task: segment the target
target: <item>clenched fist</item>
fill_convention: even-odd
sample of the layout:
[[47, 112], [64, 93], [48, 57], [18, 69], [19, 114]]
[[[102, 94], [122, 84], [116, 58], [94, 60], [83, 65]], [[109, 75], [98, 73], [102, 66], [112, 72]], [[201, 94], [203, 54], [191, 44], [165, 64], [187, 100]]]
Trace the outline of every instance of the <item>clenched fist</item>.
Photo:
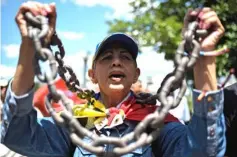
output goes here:
[[15, 18], [17, 24], [21, 34], [22, 38], [23, 39], [28, 37], [28, 34], [27, 23], [25, 19], [24, 15], [26, 12], [30, 12], [35, 16], [40, 15], [49, 17], [49, 30], [45, 40], [47, 43], [49, 42], [51, 38], [54, 33], [56, 24], [56, 10], [55, 3], [45, 4], [33, 1], [27, 1], [21, 5], [17, 14]]

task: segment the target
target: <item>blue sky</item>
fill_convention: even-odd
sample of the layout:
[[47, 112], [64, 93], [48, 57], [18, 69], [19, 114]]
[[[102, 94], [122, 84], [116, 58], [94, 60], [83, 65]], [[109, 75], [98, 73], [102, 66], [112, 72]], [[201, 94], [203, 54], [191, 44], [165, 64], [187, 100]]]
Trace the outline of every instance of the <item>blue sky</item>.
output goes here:
[[[78, 0], [57, 0], [55, 1], [43, 0], [39, 2], [46, 3], [55, 2], [57, 10], [57, 23], [56, 30], [64, 45], [66, 52], [65, 62], [73, 68], [80, 80], [83, 78], [83, 56], [85, 56], [87, 52], [90, 52], [88, 66], [91, 66], [91, 61], [95, 47], [108, 33], [109, 26], [108, 26], [105, 21], [117, 18], [132, 19], [132, 14], [129, 13], [130, 8], [128, 4], [129, 0]], [[1, 0], [1, 67], [0, 65], [1, 76], [8, 78], [13, 76], [17, 62], [19, 53], [19, 46], [21, 41], [20, 34], [14, 20], [16, 14], [21, 4], [26, 1], [22, 0]], [[153, 81], [159, 82], [163, 77], [166, 74], [173, 69], [171, 62], [165, 61], [162, 54], [157, 54], [149, 47], [147, 48], [142, 48], [143, 54], [138, 57], [138, 65], [140, 66], [142, 73], [141, 77], [140, 77], [144, 84], [146, 83], [147, 77], [152, 77]], [[152, 67], [150, 65], [151, 61], [154, 63]], [[154, 87], [155, 90], [158, 87]]]
[[[56, 1], [58, 19], [57, 17], [57, 31], [62, 32], [60, 35], [63, 41], [66, 51], [70, 54], [82, 50], [94, 51], [96, 45], [107, 33], [108, 27], [105, 22], [105, 16], [104, 18], [106, 12], [111, 11], [111, 9], [107, 7], [97, 6], [91, 7], [75, 5], [74, 3], [70, 2], [64, 2]], [[4, 52], [4, 46], [12, 44], [20, 44], [20, 35], [18, 31], [17, 25], [15, 23], [14, 18], [17, 12], [19, 7], [24, 1], [22, 0], [12, 1], [14, 0], [5, 0], [1, 7], [2, 11], [2, 25], [1, 30], [2, 34], [1, 38], [2, 42], [2, 49]], [[12, 58], [8, 58], [6, 53], [2, 53], [2, 64], [7, 64], [9, 65], [16, 61], [17, 58], [13, 57], [15, 55], [11, 54]], [[72, 36], [74, 35], [76, 39], [68, 37], [61, 35], [66, 32]], [[43, 3], [50, 2], [45, 0], [46, 1], [40, 1]]]

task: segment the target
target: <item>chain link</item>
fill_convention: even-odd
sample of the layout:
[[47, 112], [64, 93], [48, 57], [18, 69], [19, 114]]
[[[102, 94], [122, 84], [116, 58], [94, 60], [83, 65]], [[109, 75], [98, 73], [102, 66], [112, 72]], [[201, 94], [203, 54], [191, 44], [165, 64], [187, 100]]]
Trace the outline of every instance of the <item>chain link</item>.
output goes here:
[[[99, 136], [91, 131], [83, 127], [73, 116], [72, 110], [73, 102], [69, 99], [61, 92], [57, 90], [54, 84], [54, 80], [56, 77], [58, 72], [60, 76], [66, 83], [69, 89], [76, 93], [81, 98], [89, 100], [94, 95], [93, 91], [81, 89], [79, 81], [76, 76], [71, 67], [64, 65], [63, 59], [65, 55], [64, 48], [61, 41], [55, 32], [52, 38], [51, 43], [52, 46], [58, 46], [59, 51], [55, 52], [55, 58], [50, 48], [45, 48], [47, 47], [43, 40], [49, 30], [47, 17], [39, 16], [34, 17], [30, 12], [26, 12], [25, 17], [28, 23], [29, 36], [33, 41], [36, 53], [35, 56], [35, 69], [36, 75], [39, 80], [48, 84], [49, 94], [45, 100], [46, 107], [57, 124], [68, 128], [70, 132], [70, 137], [73, 143], [99, 156], [120, 156], [128, 153], [139, 147], [149, 144], [157, 138], [163, 125], [163, 122], [170, 109], [178, 106], [186, 90], [185, 74], [188, 69], [192, 68], [199, 56], [200, 45], [197, 39], [207, 33], [205, 30], [197, 30], [197, 21], [190, 22], [188, 29], [185, 32], [184, 39], [180, 44], [176, 52], [175, 61], [176, 66], [175, 70], [164, 79], [161, 86], [157, 92], [158, 93], [144, 100], [138, 100], [136, 101], [143, 104], [157, 98], [161, 103], [161, 106], [155, 112], [150, 114], [136, 126], [133, 132], [127, 134], [120, 138]], [[60, 115], [56, 113], [51, 104], [54, 101], [61, 101], [66, 108]], [[42, 73], [39, 61], [44, 62], [48, 60], [51, 73]], [[110, 144], [114, 145], [114, 149], [110, 152], [104, 152], [104, 144]], [[178, 95], [175, 99], [172, 93], [177, 89], [179, 89]], [[92, 143], [84, 143], [83, 138], [89, 138]], [[58, 64], [57, 68], [56, 60]]]
[[62, 79], [66, 82], [67, 87], [73, 92], [76, 92], [78, 97], [82, 98], [83, 99], [87, 99], [89, 100], [92, 96], [93, 98], [94, 92], [91, 90], [84, 90], [81, 88], [80, 87], [80, 83], [76, 76], [76, 75], [71, 67], [67, 65], [65, 65], [63, 59], [65, 55], [65, 51], [63, 45], [61, 41], [55, 32], [53, 36], [52, 35], [51, 44], [53, 46], [57, 46], [59, 50], [55, 52], [55, 58], [58, 63], [58, 73]]

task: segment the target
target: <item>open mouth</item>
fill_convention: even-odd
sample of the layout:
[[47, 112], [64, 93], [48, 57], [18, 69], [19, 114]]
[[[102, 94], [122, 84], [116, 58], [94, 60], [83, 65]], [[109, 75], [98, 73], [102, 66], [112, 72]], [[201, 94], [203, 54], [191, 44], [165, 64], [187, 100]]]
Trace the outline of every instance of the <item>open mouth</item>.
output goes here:
[[126, 76], [122, 74], [112, 74], [108, 77], [111, 78], [124, 78]]
[[115, 74], [110, 74], [109, 77], [111, 80], [118, 82], [122, 80], [125, 76], [124, 74], [120, 73], [119, 74], [113, 73]]

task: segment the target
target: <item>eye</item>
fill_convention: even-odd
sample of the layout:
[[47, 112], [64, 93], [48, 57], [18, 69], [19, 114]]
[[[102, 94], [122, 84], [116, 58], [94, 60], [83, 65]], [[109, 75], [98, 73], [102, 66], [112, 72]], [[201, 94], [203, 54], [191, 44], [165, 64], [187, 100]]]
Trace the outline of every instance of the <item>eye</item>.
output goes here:
[[130, 60], [130, 57], [126, 56], [121, 56], [125, 59]]
[[108, 60], [112, 59], [112, 55], [107, 55], [103, 56], [101, 60]]
[[126, 54], [122, 54], [121, 58], [122, 57], [124, 59], [128, 60], [132, 60], [132, 57], [130, 55]]

